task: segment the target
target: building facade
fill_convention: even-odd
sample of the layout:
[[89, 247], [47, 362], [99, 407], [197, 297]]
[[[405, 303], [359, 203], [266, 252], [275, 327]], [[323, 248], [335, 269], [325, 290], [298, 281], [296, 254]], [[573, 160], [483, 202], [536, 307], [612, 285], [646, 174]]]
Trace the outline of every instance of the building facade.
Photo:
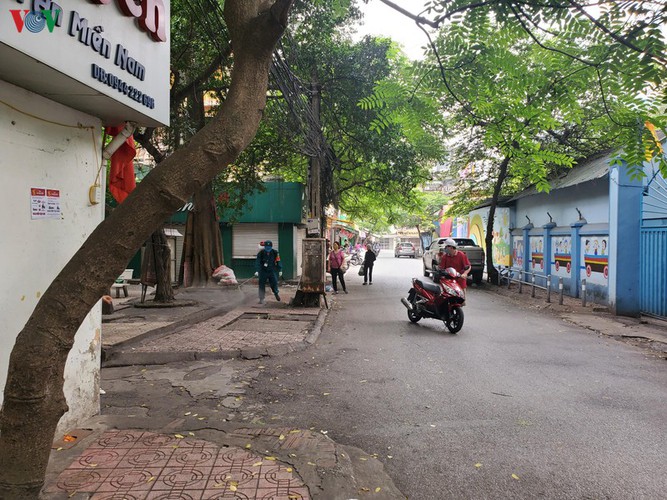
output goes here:
[[[102, 136], [104, 126], [117, 126], [129, 121], [142, 125], [159, 126], [169, 122], [169, 0], [155, 0], [154, 4], [160, 15], [139, 23], [119, 7], [120, 2], [69, 2], [8, 0], [0, 9], [0, 170], [2, 177], [0, 193], [7, 209], [1, 227], [4, 260], [3, 279], [0, 285], [0, 333], [4, 348], [0, 354], [0, 389], [4, 389], [11, 350], [16, 338], [53, 279], [104, 218], [105, 166], [102, 161]], [[65, 368], [64, 390], [69, 410], [60, 420], [58, 430], [63, 431], [99, 412], [99, 383], [101, 340], [101, 307], [98, 303], [80, 325]]]

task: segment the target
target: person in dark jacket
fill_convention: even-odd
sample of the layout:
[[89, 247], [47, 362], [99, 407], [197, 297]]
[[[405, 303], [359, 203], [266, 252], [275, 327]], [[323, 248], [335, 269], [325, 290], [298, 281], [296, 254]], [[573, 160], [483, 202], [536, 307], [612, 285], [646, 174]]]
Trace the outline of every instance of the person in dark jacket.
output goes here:
[[279, 294], [277, 278], [282, 276], [282, 267], [279, 254], [277, 250], [273, 249], [271, 240], [264, 241], [264, 248], [258, 252], [255, 265], [256, 269], [255, 276], [259, 278], [259, 287], [258, 291], [260, 304], [265, 304], [265, 288], [267, 279], [277, 301], [281, 300]]
[[365, 254], [363, 263], [364, 267], [364, 280], [363, 285], [372, 285], [373, 269], [374, 263], [376, 259], [376, 255], [371, 244], [367, 244], [367, 250]]

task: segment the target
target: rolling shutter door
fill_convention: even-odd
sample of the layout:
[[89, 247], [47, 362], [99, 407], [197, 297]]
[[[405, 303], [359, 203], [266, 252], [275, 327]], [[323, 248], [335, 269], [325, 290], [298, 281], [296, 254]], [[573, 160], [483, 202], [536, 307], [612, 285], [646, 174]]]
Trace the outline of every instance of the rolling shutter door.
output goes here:
[[232, 233], [232, 257], [235, 259], [244, 259], [255, 258], [259, 250], [259, 242], [266, 240], [271, 240], [275, 248], [279, 251], [278, 240], [278, 225], [274, 223], [241, 223], [234, 225]]

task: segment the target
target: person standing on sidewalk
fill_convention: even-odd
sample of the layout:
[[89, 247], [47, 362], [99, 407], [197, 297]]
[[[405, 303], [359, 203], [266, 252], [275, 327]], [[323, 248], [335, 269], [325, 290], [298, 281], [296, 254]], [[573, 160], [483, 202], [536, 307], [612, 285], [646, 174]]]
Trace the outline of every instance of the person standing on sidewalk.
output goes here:
[[376, 259], [376, 255], [371, 244], [367, 244], [367, 249], [364, 258], [363, 267], [364, 265], [364, 280], [363, 285], [372, 285], [374, 263]]
[[339, 279], [344, 293], [347, 294], [346, 285], [344, 279], [344, 273], [343, 268], [345, 261], [345, 253], [340, 247], [339, 243], [335, 241], [333, 248], [328, 257], [330, 270], [332, 278], [333, 294], [338, 294], [337, 283], [337, 278]]
[[266, 240], [264, 243], [264, 248], [258, 252], [255, 265], [256, 269], [255, 276], [259, 278], [259, 287], [258, 292], [260, 304], [264, 304], [265, 294], [265, 288], [267, 279], [277, 301], [281, 300], [279, 295], [278, 282], [277, 278], [282, 276], [282, 267], [279, 254], [277, 250], [273, 249], [271, 240]]

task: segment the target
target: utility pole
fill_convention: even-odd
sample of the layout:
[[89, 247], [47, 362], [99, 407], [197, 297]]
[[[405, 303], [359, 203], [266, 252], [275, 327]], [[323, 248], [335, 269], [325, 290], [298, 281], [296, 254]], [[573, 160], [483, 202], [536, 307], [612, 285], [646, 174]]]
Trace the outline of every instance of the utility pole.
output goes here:
[[309, 85], [311, 113], [310, 126], [308, 133], [308, 145], [311, 150], [307, 182], [309, 218], [318, 221], [320, 238], [310, 238], [303, 243], [303, 253], [302, 274], [296, 294], [292, 301], [293, 305], [301, 305], [315, 307], [321, 307], [321, 298], [324, 298], [325, 306], [329, 307], [326, 301], [326, 240], [322, 238], [326, 229], [326, 224], [322, 208], [321, 184], [322, 150], [323, 141], [320, 121], [321, 87], [316, 81]]
[[323, 218], [321, 198], [321, 175], [322, 137], [320, 121], [321, 93], [321, 85], [316, 82], [310, 83], [310, 100], [312, 117], [310, 134], [311, 140], [311, 146], [315, 149], [314, 153], [310, 158], [310, 163], [308, 179], [308, 188], [309, 208], [310, 218], [320, 221], [320, 235], [324, 234]]

